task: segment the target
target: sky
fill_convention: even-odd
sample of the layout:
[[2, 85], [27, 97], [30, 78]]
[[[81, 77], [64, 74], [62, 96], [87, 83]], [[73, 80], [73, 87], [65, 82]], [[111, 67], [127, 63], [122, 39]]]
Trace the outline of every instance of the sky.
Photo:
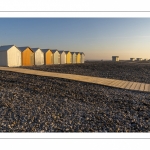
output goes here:
[[132, 57], [133, 58], [141, 57], [140, 58], [150, 58], [150, 18], [0, 18], [0, 45], [9, 45], [13, 44], [19, 47], [22, 46], [28, 46], [32, 48], [37, 47], [42, 48], [46, 48], [62, 50], [68, 50], [74, 52], [85, 52], [85, 60], [111, 60], [113, 56], [119, 56], [120, 60], [128, 60]]

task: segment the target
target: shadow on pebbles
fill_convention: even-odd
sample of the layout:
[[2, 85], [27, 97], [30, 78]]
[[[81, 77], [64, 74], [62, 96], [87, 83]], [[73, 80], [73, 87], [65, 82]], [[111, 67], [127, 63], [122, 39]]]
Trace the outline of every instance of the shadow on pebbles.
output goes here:
[[150, 132], [150, 124], [149, 120], [150, 116], [150, 94], [146, 93], [125, 90], [107, 87], [104, 86], [62, 79], [23, 74], [4, 71], [0, 71], [0, 132]]

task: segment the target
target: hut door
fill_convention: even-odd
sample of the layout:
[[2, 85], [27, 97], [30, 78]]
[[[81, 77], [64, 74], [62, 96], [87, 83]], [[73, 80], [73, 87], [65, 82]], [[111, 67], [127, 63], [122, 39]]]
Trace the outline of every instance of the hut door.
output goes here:
[[32, 66], [34, 63], [34, 59], [33, 54], [30, 55], [30, 60]]
[[58, 64], [60, 64], [60, 54], [58, 54]]

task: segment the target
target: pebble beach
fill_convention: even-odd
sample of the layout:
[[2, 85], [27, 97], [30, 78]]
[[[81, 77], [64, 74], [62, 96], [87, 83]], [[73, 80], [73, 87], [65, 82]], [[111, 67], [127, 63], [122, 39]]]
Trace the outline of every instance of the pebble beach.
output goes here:
[[21, 68], [25, 68], [29, 69], [46, 71], [51, 72], [65, 73], [72, 74], [76, 74], [88, 76], [101, 77], [106, 78], [123, 80], [128, 81], [141, 82], [150, 84], [150, 77], [149, 79], [150, 71], [150, 63], [149, 61], [145, 62], [146, 61], [136, 62], [123, 61], [121, 62], [103, 61], [87, 61], [83, 64], [70, 64], [52, 65], [48, 65], [36, 66], [24, 67], [24, 66]]
[[[64, 79], [31, 75], [5, 71], [0, 71], [0, 115], [1, 113], [0, 122], [0, 132], [150, 132], [150, 93], [140, 92], [127, 90], [108, 87], [94, 84], [75, 81]], [[88, 62], [84, 64], [68, 65], [58, 65], [34, 67], [24, 67], [26, 68], [57, 72], [69, 73], [86, 75], [112, 78], [128, 80], [130, 76], [130, 81], [134, 81], [150, 83], [150, 79], [148, 78], [150, 70], [150, 65], [131, 64], [122, 62], [113, 64], [112, 62]]]

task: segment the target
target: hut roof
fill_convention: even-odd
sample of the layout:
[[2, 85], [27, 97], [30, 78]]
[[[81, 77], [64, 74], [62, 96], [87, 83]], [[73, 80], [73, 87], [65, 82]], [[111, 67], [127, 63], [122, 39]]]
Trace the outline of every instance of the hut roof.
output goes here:
[[65, 51], [63, 50], [57, 51], [60, 53], [61, 54]]
[[45, 53], [49, 50], [51, 49], [40, 49]]
[[71, 52], [69, 53], [74, 54], [75, 53], [76, 55], [76, 52]]
[[56, 49], [49, 49], [53, 52], [51, 53], [54, 53], [59, 50]]
[[19, 50], [23, 51], [27, 48], [28, 48], [33, 51], [29, 46], [26, 46], [22, 47], [18, 47]]
[[12, 46], [16, 46], [14, 45], [2, 45], [4, 46], [0, 46], [0, 51], [6, 51], [12, 47]]
[[31, 48], [34, 52], [38, 50], [40, 48]]
[[66, 54], [70, 52], [71, 51], [64, 51]]
[[75, 52], [76, 54], [80, 54], [80, 52]]

